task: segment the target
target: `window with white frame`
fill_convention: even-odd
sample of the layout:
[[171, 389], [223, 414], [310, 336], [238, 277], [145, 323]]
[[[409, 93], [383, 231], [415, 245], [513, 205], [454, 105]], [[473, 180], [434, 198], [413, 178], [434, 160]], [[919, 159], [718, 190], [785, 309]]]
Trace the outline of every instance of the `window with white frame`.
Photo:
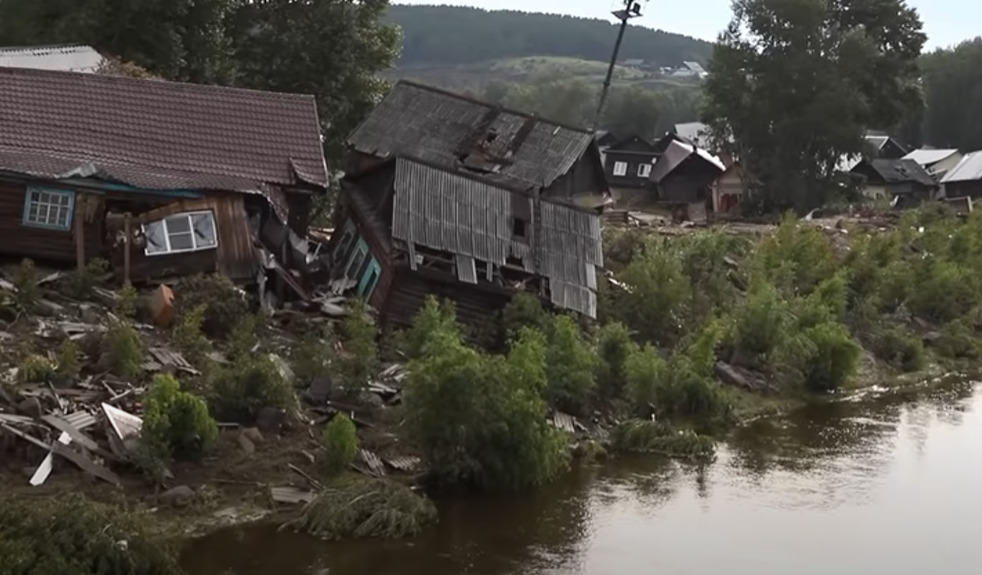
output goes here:
[[624, 176], [627, 174], [627, 170], [628, 166], [627, 162], [619, 161], [614, 163], [613, 174], [615, 176]]
[[23, 223], [28, 226], [41, 227], [63, 230], [71, 230], [75, 195], [72, 191], [28, 187], [25, 197], [25, 201], [23, 217]]
[[212, 211], [205, 211], [178, 214], [144, 225], [143, 230], [146, 241], [145, 254], [150, 255], [161, 255], [197, 251], [216, 248], [218, 244], [214, 217]]
[[651, 172], [652, 164], [646, 163], [641, 163], [638, 168], [638, 176], [645, 178], [649, 177]]

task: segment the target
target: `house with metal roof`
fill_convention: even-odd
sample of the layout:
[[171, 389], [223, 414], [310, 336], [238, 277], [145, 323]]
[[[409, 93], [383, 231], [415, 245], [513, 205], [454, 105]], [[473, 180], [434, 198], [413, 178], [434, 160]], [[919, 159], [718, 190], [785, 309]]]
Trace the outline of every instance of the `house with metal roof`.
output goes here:
[[934, 179], [919, 163], [911, 159], [891, 159], [878, 158], [874, 159], [863, 159], [850, 172], [862, 176], [864, 181], [863, 194], [870, 199], [884, 199], [894, 201], [898, 207], [912, 207], [933, 198], [937, 185]]
[[553, 306], [595, 317], [597, 268], [602, 266], [599, 207], [607, 203], [608, 190], [594, 134], [419, 84], [402, 81], [392, 91], [350, 136], [348, 168], [335, 216], [335, 234], [330, 245], [335, 278], [381, 311], [384, 322], [408, 324], [430, 293], [456, 302], [460, 321], [484, 329], [517, 292], [531, 292]]
[[132, 281], [217, 271], [239, 281], [257, 278], [257, 244], [267, 245], [279, 265], [305, 260], [290, 249], [306, 231], [313, 196], [325, 192], [328, 182], [314, 97], [103, 75], [18, 68], [0, 68], [0, 254], [82, 265], [94, 258], [105, 258]]
[[954, 198], [969, 197], [975, 199], [982, 197], [982, 151], [975, 151], [965, 155], [954, 168], [948, 171], [940, 180], [944, 197], [949, 199]]
[[916, 162], [924, 168], [936, 180], [940, 180], [945, 174], [956, 166], [964, 156], [958, 149], [945, 149], [921, 148], [910, 152], [902, 158]]
[[31, 46], [11, 47], [0, 47], [0, 67], [26, 68], [57, 71], [65, 71], [85, 73], [96, 73], [105, 61], [104, 57], [92, 47], [78, 44], [64, 45]]

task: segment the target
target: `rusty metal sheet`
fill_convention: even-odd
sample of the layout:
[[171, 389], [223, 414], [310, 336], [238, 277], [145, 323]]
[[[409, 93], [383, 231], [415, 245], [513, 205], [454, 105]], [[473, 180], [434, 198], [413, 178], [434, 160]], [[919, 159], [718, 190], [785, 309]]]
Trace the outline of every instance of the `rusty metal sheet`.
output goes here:
[[373, 474], [380, 476], [385, 475], [385, 469], [382, 460], [374, 453], [364, 449], [359, 449], [359, 456], [362, 462], [366, 464]]

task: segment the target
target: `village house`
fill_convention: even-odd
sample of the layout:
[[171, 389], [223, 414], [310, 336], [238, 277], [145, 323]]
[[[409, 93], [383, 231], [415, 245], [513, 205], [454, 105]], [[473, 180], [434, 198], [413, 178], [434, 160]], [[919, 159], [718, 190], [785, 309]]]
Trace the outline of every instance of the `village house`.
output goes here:
[[943, 197], [951, 199], [956, 198], [968, 197], [974, 199], [982, 198], [982, 151], [975, 151], [965, 155], [954, 168], [948, 171], [940, 181], [942, 188]]
[[895, 201], [898, 207], [912, 207], [933, 198], [937, 185], [931, 175], [916, 161], [909, 159], [862, 159], [850, 172], [862, 176], [864, 180], [863, 195], [870, 199]]
[[721, 160], [703, 149], [683, 141], [673, 139], [656, 163], [651, 173], [650, 179], [656, 186], [658, 203], [669, 207], [676, 213], [676, 217], [697, 221], [706, 220], [707, 207], [712, 207], [710, 192], [711, 186], [726, 169]]
[[0, 67], [27, 68], [57, 71], [67, 71], [83, 73], [96, 73], [105, 62], [105, 58], [92, 47], [76, 44], [68, 45], [31, 46], [21, 47], [0, 47]]
[[459, 320], [473, 327], [488, 327], [493, 316], [518, 292], [531, 292], [557, 307], [596, 316], [597, 268], [603, 265], [598, 207], [606, 204], [609, 195], [597, 144], [591, 133], [423, 85], [401, 81], [350, 136], [348, 168], [335, 218], [336, 232], [331, 244], [335, 275], [348, 281], [346, 286], [381, 311], [384, 322], [408, 324], [430, 293], [456, 302]]
[[327, 177], [315, 102], [313, 97], [93, 74], [0, 67], [0, 254], [81, 266], [96, 257], [113, 261], [115, 270], [136, 282], [218, 271], [237, 281], [255, 281], [261, 268], [274, 268], [290, 286], [297, 280], [283, 268], [304, 269], [305, 236], [313, 197], [326, 191]]
[[710, 186], [711, 194], [711, 208], [714, 213], [727, 214], [736, 207], [750, 191], [759, 186], [760, 182], [755, 178], [738, 162], [730, 162], [728, 167], [717, 177]]
[[653, 189], [650, 179], [650, 174], [655, 162], [660, 155], [653, 144], [640, 136], [632, 135], [616, 142], [608, 147], [604, 152], [605, 171], [612, 198], [618, 208], [628, 208], [645, 201], [652, 195]]
[[944, 149], [922, 148], [910, 152], [902, 158], [906, 160], [913, 160], [923, 167], [938, 182], [944, 175], [958, 164], [964, 156], [958, 149]]

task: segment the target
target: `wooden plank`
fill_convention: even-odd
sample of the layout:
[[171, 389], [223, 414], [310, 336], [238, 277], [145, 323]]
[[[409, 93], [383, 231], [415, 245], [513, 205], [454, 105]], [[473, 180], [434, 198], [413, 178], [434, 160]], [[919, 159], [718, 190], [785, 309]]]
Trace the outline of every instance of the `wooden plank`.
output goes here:
[[109, 461], [119, 461], [116, 456], [100, 447], [97, 442], [89, 436], [58, 416], [52, 415], [47, 415], [40, 418], [57, 430], [68, 434], [71, 439], [90, 451]]
[[86, 201], [86, 196], [83, 194], [77, 194], [74, 210], [74, 222], [76, 257], [77, 267], [80, 272], [85, 269], [85, 249], [84, 216]]
[[117, 475], [106, 468], [95, 463], [86, 457], [72, 450], [68, 447], [60, 443], [56, 442], [51, 448], [54, 453], [67, 459], [83, 470], [107, 482], [117, 486], [121, 486], [121, 481]]
[[132, 227], [132, 217], [131, 213], [127, 212], [124, 217], [124, 240], [123, 244], [124, 254], [124, 274], [123, 276], [125, 284], [129, 284], [131, 280], [130, 269], [131, 271], [131, 249]]

